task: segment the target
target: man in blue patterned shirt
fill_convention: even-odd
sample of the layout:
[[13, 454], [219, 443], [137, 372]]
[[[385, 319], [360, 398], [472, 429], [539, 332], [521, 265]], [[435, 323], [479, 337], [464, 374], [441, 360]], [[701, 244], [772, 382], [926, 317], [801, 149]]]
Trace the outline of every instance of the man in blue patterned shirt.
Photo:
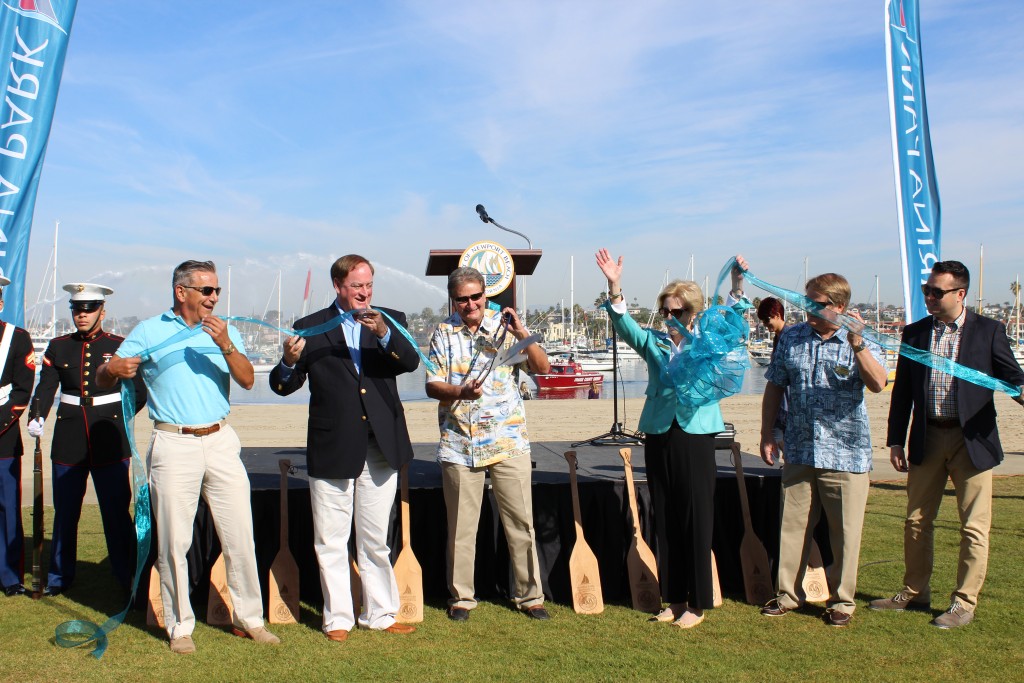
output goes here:
[[806, 296], [823, 306], [822, 315], [809, 315], [806, 322], [784, 330], [766, 374], [767, 383], [762, 403], [761, 456], [771, 466], [780, 452], [773, 428], [782, 398], [788, 387], [789, 409], [784, 437], [786, 449], [782, 477], [783, 508], [780, 539], [777, 596], [762, 608], [762, 615], [778, 617], [800, 606], [805, 597], [800, 586], [813, 532], [823, 509], [828, 521], [833, 558], [829, 579], [830, 594], [824, 618], [829, 626], [846, 627], [852, 618], [862, 529], [872, 461], [868, 415], [864, 401], [864, 387], [876, 393], [885, 387], [887, 374], [879, 348], [832, 322], [837, 314], [845, 312], [852, 295], [845, 277], [830, 272], [810, 279], [805, 286]]

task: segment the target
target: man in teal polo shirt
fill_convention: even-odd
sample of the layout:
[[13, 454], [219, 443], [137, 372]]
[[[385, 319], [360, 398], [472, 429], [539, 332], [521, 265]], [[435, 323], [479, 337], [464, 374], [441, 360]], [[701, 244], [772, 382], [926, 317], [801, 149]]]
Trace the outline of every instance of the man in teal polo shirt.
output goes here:
[[233, 634], [276, 645], [280, 640], [264, 628], [262, 598], [256, 564], [248, 477], [240, 458], [240, 440], [228, 424], [230, 379], [248, 391], [254, 383], [254, 370], [246, 356], [239, 331], [212, 313], [221, 291], [213, 262], [186, 261], [175, 269], [173, 279], [173, 305], [169, 311], [140, 323], [123, 342], [114, 357], [97, 372], [97, 385], [110, 387], [119, 379], [133, 378], [140, 370], [147, 387], [149, 412], [155, 427], [147, 458], [153, 510], [158, 536], [158, 559], [164, 615], [171, 650], [182, 655], [196, 651], [191, 635], [196, 623], [190, 603], [186, 554], [192, 543], [192, 529], [200, 494], [209, 505], [223, 550], [233, 611]]

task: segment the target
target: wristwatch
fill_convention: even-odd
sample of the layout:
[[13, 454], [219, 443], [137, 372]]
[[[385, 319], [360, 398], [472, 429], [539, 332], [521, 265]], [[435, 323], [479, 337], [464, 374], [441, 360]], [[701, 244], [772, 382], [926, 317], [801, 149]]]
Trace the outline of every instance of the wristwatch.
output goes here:
[[236, 351], [236, 346], [232, 343], [230, 343], [228, 348], [222, 351], [223, 355], [226, 356], [230, 355]]
[[851, 345], [852, 350], [855, 354], [860, 352], [867, 348], [867, 346], [863, 341], [858, 345]]

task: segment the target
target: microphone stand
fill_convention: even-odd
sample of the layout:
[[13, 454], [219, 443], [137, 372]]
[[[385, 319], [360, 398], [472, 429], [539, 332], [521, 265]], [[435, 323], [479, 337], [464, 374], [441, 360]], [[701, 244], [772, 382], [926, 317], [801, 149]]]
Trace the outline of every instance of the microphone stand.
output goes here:
[[644, 442], [641, 432], [635, 432], [631, 435], [624, 431], [619, 419], [617, 372], [618, 368], [617, 336], [613, 325], [612, 328], [612, 345], [613, 367], [612, 373], [613, 387], [613, 423], [609, 431], [589, 439], [570, 444], [573, 449], [582, 445], [603, 446], [619, 446], [633, 445], [642, 446]]

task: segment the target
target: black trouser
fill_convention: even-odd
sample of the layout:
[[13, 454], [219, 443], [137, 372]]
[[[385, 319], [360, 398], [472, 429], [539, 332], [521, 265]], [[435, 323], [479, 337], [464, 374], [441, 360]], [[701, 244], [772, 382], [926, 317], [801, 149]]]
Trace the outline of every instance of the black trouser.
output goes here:
[[659, 575], [663, 599], [670, 604], [687, 602], [694, 609], [713, 608], [711, 561], [716, 470], [714, 434], [688, 434], [675, 421], [665, 434], [648, 434], [645, 449], [647, 476], [653, 502], [659, 548]]

